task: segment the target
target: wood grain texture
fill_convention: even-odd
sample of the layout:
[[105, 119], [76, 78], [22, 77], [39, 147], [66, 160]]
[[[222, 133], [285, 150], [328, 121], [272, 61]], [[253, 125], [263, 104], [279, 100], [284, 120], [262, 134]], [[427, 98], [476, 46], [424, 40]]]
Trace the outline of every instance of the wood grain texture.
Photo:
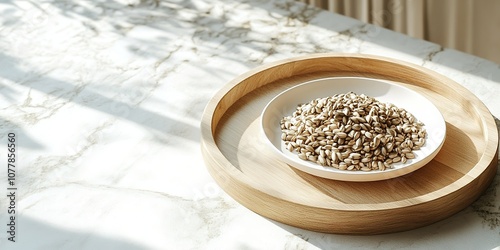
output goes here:
[[[345, 54], [318, 54], [285, 60], [261, 66], [238, 77], [221, 89], [208, 104], [203, 115], [201, 126], [202, 134], [202, 151], [208, 170], [216, 181], [226, 192], [243, 205], [261, 215], [286, 224], [315, 231], [346, 234], [377, 234], [407, 230], [430, 224], [450, 216], [471, 204], [488, 186], [496, 173], [498, 134], [493, 118], [483, 103], [462, 86], [443, 76], [419, 66], [391, 59], [373, 56]], [[445, 118], [447, 129], [446, 141], [438, 154], [429, 164], [414, 172], [397, 178], [381, 181], [356, 183], [331, 180], [313, 176], [299, 171], [278, 160], [270, 153], [259, 125], [261, 112], [266, 104], [281, 91], [305, 81], [331, 76], [361, 76], [395, 81], [424, 95], [436, 105]]]

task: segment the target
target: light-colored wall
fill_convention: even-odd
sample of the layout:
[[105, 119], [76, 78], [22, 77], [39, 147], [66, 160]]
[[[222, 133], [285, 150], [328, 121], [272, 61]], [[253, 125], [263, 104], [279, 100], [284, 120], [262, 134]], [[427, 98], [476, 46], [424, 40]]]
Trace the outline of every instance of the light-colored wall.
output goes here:
[[378, 25], [419, 38], [440, 44], [445, 47], [452, 48], [490, 60], [500, 64], [500, 0], [299, 0], [309, 4]]

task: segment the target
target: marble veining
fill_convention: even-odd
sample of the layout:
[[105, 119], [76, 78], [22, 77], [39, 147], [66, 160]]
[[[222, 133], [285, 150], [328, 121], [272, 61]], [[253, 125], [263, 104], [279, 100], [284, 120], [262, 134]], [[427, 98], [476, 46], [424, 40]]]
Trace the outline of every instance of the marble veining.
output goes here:
[[500, 205], [496, 204], [496, 200], [498, 191], [498, 187], [500, 184], [500, 175], [498, 172], [492, 184], [478, 200], [471, 205], [473, 211], [479, 215], [483, 220], [483, 224], [487, 226], [493, 230], [500, 228]]
[[[445, 220], [423, 228], [401, 233], [373, 236], [328, 235], [295, 228], [263, 218], [240, 205], [221, 190], [205, 169], [200, 150], [200, 119], [207, 101], [228, 81], [261, 64], [295, 56], [327, 52], [360, 53], [387, 56], [424, 66], [453, 79], [474, 93], [491, 111], [500, 129], [500, 66], [489, 61], [312, 7], [293, 0], [123, 0], [101, 1], [70, 0], [22, 1], [5, 0], [0, 3], [0, 161], [4, 165], [8, 133], [15, 133], [17, 140], [17, 239], [15, 243], [8, 240], [5, 231], [9, 218], [6, 194], [0, 196], [0, 249], [348, 249], [380, 249], [409, 248], [413, 249], [470, 248], [492, 249], [500, 245], [500, 202], [498, 198], [499, 174], [486, 192], [468, 208]], [[7, 173], [4, 166], [0, 171], [0, 183], [7, 183]]]

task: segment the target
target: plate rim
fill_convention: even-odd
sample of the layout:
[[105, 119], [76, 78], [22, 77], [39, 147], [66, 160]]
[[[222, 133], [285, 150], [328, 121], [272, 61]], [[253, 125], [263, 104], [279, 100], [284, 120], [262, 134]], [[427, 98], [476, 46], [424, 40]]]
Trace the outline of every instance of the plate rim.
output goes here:
[[[423, 167], [437, 155], [443, 146], [446, 139], [446, 122], [442, 114], [435, 104], [431, 102], [428, 98], [414, 90], [401, 85], [397, 82], [384, 79], [380, 79], [361, 76], [335, 76], [331, 77], [324, 77], [306, 81], [286, 89], [275, 95], [265, 106], [261, 112], [259, 117], [260, 131], [260, 135], [264, 137], [267, 146], [271, 148], [273, 154], [288, 165], [300, 171], [319, 177], [334, 180], [352, 182], [361, 182], [380, 181], [399, 177], [413, 172]], [[343, 80], [350, 79], [369, 81], [391, 85], [412, 93], [426, 100], [437, 112], [439, 119], [439, 123], [442, 123], [443, 136], [437, 145], [435, 149], [424, 158], [418, 161], [396, 169], [390, 169], [382, 171], [377, 170], [373, 171], [355, 171], [341, 170], [330, 167], [326, 167], [310, 161], [306, 161], [289, 157], [277, 148], [267, 135], [264, 126], [264, 118], [269, 106], [281, 97], [285, 95], [292, 90], [305, 87], [307, 85], [319, 82], [331, 80]], [[299, 162], [303, 161], [307, 164], [303, 164]], [[284, 141], [280, 140], [281, 144]]]

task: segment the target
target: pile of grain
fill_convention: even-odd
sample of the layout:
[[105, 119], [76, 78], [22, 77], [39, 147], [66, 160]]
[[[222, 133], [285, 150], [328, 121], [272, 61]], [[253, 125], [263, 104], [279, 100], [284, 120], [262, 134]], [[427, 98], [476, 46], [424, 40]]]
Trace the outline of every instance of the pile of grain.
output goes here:
[[374, 98], [350, 92], [329, 97], [315, 99], [308, 103], [299, 105], [294, 113], [290, 116], [285, 117], [281, 120], [282, 140], [284, 140], [288, 150], [296, 152], [300, 159], [312, 161], [323, 166], [328, 166], [343, 170], [360, 170], [365, 171], [392, 169], [392, 163], [401, 162], [406, 163], [408, 159], [416, 158], [412, 150], [417, 150], [425, 144], [426, 131], [423, 124], [416, 119], [412, 114], [403, 109], [392, 104], [379, 102]]

